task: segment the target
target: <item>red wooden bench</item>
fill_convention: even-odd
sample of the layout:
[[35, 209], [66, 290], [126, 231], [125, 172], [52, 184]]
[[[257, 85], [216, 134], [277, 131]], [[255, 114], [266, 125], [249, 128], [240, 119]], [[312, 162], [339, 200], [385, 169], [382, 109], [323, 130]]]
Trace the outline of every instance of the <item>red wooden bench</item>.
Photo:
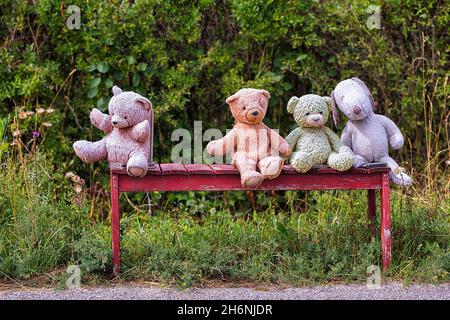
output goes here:
[[284, 166], [282, 173], [277, 179], [264, 181], [259, 187], [251, 189], [241, 187], [239, 172], [233, 165], [217, 165], [195, 164], [186, 165], [170, 163], [164, 164], [158, 164], [152, 163], [149, 168], [146, 176], [138, 179], [127, 175], [125, 168], [110, 168], [112, 215], [112, 242], [114, 275], [118, 276], [120, 272], [120, 242], [119, 197], [120, 192], [182, 191], [219, 191], [244, 190], [368, 190], [368, 211], [372, 232], [375, 232], [376, 206], [376, 190], [380, 190], [381, 198], [381, 227], [382, 263], [384, 270], [389, 267], [391, 260], [391, 227], [390, 206], [389, 167], [378, 167], [366, 169], [352, 169], [346, 172], [338, 172], [326, 166], [319, 166], [303, 174], [297, 172], [289, 165]]

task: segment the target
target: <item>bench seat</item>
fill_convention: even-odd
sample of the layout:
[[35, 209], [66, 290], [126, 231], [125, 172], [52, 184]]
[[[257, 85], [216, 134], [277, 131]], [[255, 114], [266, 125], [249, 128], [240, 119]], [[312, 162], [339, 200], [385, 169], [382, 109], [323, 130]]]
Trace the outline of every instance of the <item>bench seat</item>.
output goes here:
[[120, 225], [119, 198], [120, 192], [186, 191], [221, 191], [244, 190], [368, 190], [368, 215], [372, 233], [376, 234], [376, 190], [380, 190], [381, 222], [380, 231], [382, 250], [382, 263], [384, 270], [389, 267], [391, 260], [391, 227], [389, 177], [389, 168], [385, 166], [366, 168], [354, 168], [344, 172], [336, 171], [326, 166], [316, 166], [306, 173], [299, 173], [289, 165], [285, 165], [279, 177], [272, 180], [266, 180], [259, 186], [250, 189], [241, 185], [239, 172], [233, 165], [202, 164], [150, 163], [146, 176], [140, 178], [132, 177], [127, 174], [124, 167], [110, 167], [112, 218], [112, 240], [114, 273], [117, 277], [120, 273]]

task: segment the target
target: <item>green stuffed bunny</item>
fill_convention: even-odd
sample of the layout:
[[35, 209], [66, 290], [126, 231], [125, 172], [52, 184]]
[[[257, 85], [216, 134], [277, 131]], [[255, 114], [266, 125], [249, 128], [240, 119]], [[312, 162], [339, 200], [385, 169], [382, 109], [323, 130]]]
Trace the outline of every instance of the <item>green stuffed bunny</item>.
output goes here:
[[295, 120], [299, 127], [294, 130], [287, 136], [286, 140], [293, 151], [289, 160], [290, 164], [299, 172], [304, 173], [311, 169], [314, 165], [327, 164], [332, 168], [339, 171], [345, 171], [351, 168], [354, 162], [353, 155], [350, 148], [343, 145], [339, 138], [332, 130], [325, 126], [332, 108], [332, 99], [329, 97], [323, 97], [312, 94], [308, 94], [299, 98], [294, 96], [289, 101], [287, 107], [288, 112], [293, 114]]

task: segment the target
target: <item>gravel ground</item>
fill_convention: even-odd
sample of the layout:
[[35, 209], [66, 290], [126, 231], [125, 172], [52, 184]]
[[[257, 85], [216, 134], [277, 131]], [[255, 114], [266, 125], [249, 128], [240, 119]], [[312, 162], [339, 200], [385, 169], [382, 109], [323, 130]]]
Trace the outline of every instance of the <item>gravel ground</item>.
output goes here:
[[400, 283], [390, 283], [384, 285], [379, 289], [370, 289], [364, 285], [332, 285], [312, 287], [284, 288], [286, 289], [272, 288], [257, 289], [241, 287], [227, 288], [196, 288], [185, 290], [173, 288], [164, 288], [156, 286], [148, 286], [132, 284], [120, 285], [113, 287], [82, 287], [78, 289], [59, 291], [48, 289], [20, 289], [0, 291], [0, 300], [30, 299], [37, 300], [113, 300], [123, 299], [130, 300], [195, 300], [199, 299], [210, 300], [220, 299], [225, 300], [322, 300], [337, 299], [352, 300], [357, 299], [368, 300], [450, 300], [450, 283], [439, 285], [413, 285], [405, 287]]

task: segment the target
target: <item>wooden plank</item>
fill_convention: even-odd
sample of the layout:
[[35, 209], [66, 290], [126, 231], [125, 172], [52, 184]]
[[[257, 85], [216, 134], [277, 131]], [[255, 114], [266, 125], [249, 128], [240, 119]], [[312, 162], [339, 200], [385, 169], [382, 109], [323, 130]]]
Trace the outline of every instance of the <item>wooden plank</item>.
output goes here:
[[[290, 165], [284, 165], [281, 174], [303, 174], [297, 171]], [[314, 167], [304, 174], [312, 174], [316, 173], [316, 167]]]
[[[110, 165], [110, 172], [115, 174], [122, 175], [126, 175], [128, 174], [125, 165]], [[157, 175], [161, 174], [161, 170], [160, 169], [159, 164], [153, 162], [148, 164], [148, 169], [147, 174], [153, 175]]]
[[[193, 164], [187, 165], [166, 163], [168, 164], [161, 164], [164, 168], [164, 175], [173, 174], [239, 174], [239, 171], [233, 165], [220, 165], [216, 164], [212, 165], [202, 164]], [[344, 173], [351, 174], [371, 174], [383, 172], [389, 172], [389, 167], [359, 168], [353, 168], [344, 172], [337, 171], [325, 165], [320, 165], [312, 168], [307, 174], [340, 174]], [[163, 174], [159, 164], [155, 163], [150, 163], [147, 175], [158, 175]], [[110, 165], [110, 172], [121, 175], [122, 174], [127, 174], [126, 166]], [[290, 175], [295, 174], [303, 174], [298, 172], [290, 165], [283, 165], [282, 174]]]
[[230, 174], [235, 175], [239, 174], [239, 172], [237, 168], [235, 166], [231, 165], [215, 164], [210, 165], [210, 166], [215, 174], [220, 175]]
[[173, 163], [162, 163], [161, 165], [160, 163], [161, 174], [164, 175], [187, 175], [188, 173], [187, 169], [186, 168], [183, 164]]
[[149, 167], [147, 171], [147, 175], [161, 175], [161, 172], [160, 165], [156, 163], [152, 163], [148, 165], [150, 166]]
[[380, 229], [381, 233], [382, 259], [383, 270], [387, 270], [391, 263], [391, 221], [390, 204], [389, 173], [384, 173], [379, 175], [382, 176], [382, 186], [380, 194], [381, 200], [381, 225]]
[[120, 179], [118, 175], [112, 172], [110, 175], [111, 201], [111, 231], [112, 233], [111, 237], [112, 243], [112, 252], [113, 272], [116, 277], [120, 275], [120, 224], [119, 201], [119, 183]]
[[[318, 174], [338, 174], [342, 172], [337, 171], [326, 165], [317, 165], [319, 166], [315, 166], [316, 172]], [[351, 170], [347, 171], [349, 174], [352, 169], [349, 169]]]
[[352, 168], [348, 170], [343, 172], [335, 170], [328, 166], [324, 165], [314, 167], [316, 168], [316, 173], [319, 174], [340, 174], [344, 173], [359, 174], [369, 174], [388, 171], [389, 169], [390, 168], [383, 167], [363, 168]]
[[209, 165], [205, 164], [188, 164], [184, 166], [187, 170], [189, 175], [190, 174], [214, 174], [214, 172], [212, 168]]
[[297, 174], [298, 172], [290, 165], [284, 165], [282, 171], [281, 175], [282, 174], [288, 174], [286, 175], [293, 174]]
[[381, 189], [381, 174], [375, 174], [371, 175], [365, 174], [346, 174], [342, 173], [338, 178], [333, 174], [324, 174], [318, 175], [314, 174], [282, 175], [273, 180], [266, 180], [259, 186], [255, 188], [244, 188], [241, 184], [239, 175], [235, 174], [217, 174], [213, 175], [197, 174], [187, 175], [186, 178], [181, 179], [175, 175], [164, 175], [146, 176], [142, 178], [135, 178], [128, 176], [121, 176], [119, 186], [121, 191], [126, 192], [176, 191], [220, 191], [243, 190], [334, 190], [332, 189], [342, 190]]

